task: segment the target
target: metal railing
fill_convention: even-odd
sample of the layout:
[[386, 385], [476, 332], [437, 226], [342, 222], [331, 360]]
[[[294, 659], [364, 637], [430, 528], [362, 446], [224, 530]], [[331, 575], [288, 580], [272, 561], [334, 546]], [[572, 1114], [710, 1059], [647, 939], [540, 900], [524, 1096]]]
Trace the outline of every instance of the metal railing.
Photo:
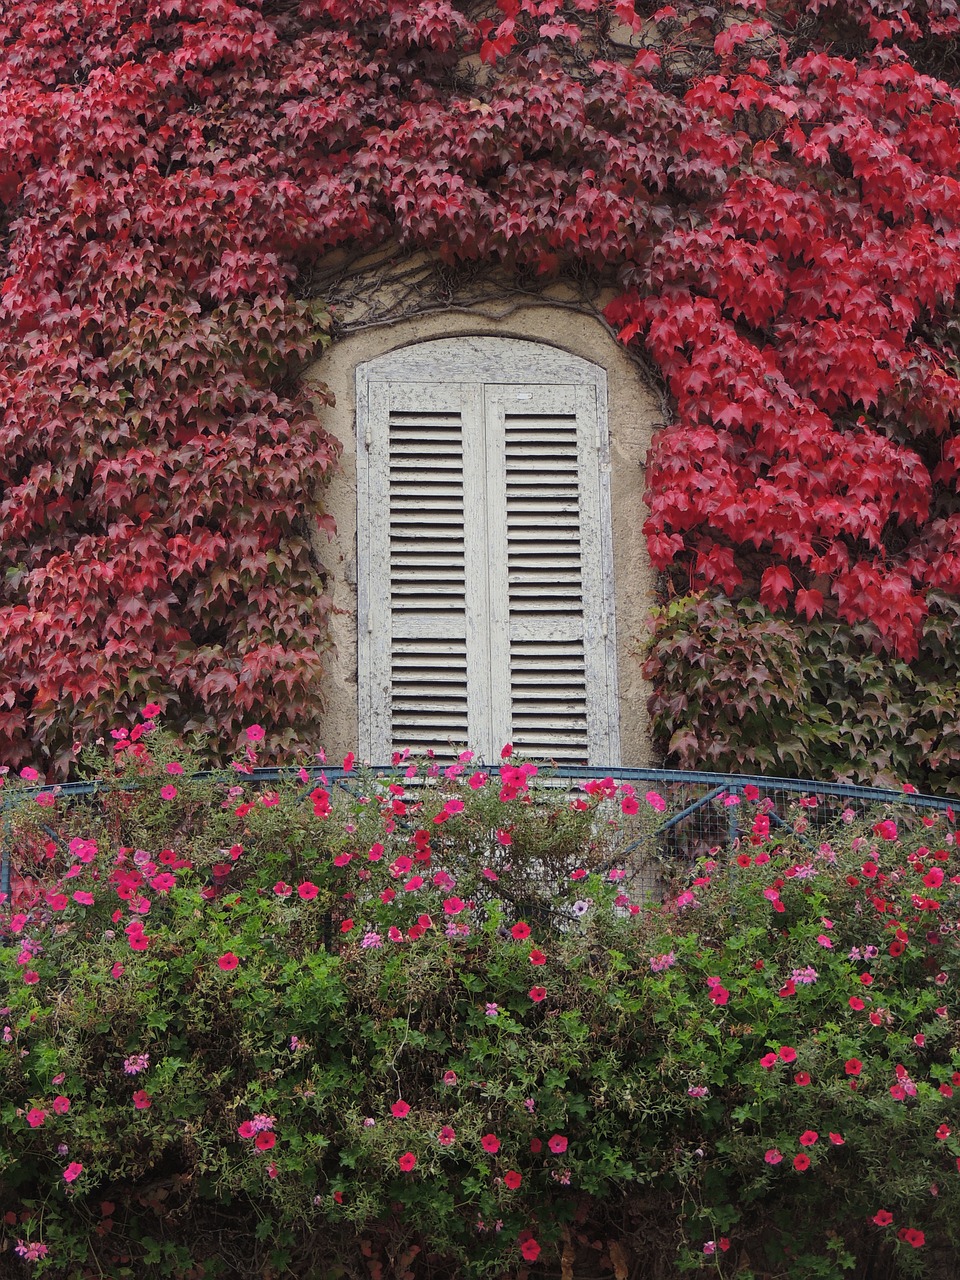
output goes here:
[[[652, 838], [648, 831], [618, 852], [624, 858], [654, 840], [657, 854], [686, 861], [709, 848], [731, 847], [742, 834], [741, 803], [747, 799], [756, 800], [772, 825], [810, 845], [822, 829], [846, 813], [848, 817], [905, 806], [918, 811], [942, 812], [952, 819], [955, 805], [960, 810], [960, 800], [906, 791], [813, 780], [649, 768], [605, 768], [597, 766], [540, 767], [548, 778], [575, 784], [608, 777], [647, 791], [655, 791], [664, 802], [664, 815]], [[124, 780], [99, 780], [20, 788], [14, 795], [0, 795], [0, 892], [10, 895], [13, 860], [11, 815], [17, 806], [46, 793], [59, 800], [79, 801], [136, 789], [143, 784]], [[319, 783], [352, 789], [359, 778], [374, 775], [398, 777], [399, 769], [391, 765], [365, 766], [361, 774], [335, 766], [317, 766], [307, 770], [308, 781], [302, 782], [303, 772], [295, 767], [260, 767], [241, 774], [228, 774], [222, 770], [201, 771], [190, 776], [192, 781], [254, 788], [300, 778], [305, 794]], [[56, 843], [64, 843], [52, 823], [43, 821], [41, 827]], [[486, 773], [499, 774], [499, 766], [483, 766]]]

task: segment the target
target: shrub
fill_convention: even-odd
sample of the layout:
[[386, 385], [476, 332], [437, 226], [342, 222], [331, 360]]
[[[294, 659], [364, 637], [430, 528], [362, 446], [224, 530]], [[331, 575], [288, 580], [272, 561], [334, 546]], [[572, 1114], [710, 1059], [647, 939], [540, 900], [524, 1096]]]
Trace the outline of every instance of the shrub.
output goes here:
[[192, 778], [193, 755], [150, 726], [96, 769], [104, 787], [96, 801], [5, 786], [20, 875], [2, 921], [0, 1083], [5, 1260], [57, 1276], [155, 1276], [510, 1274], [557, 1256], [571, 1276], [578, 1243], [598, 1241], [609, 1269], [622, 1277], [638, 1255], [651, 1275], [706, 1269], [721, 1275], [831, 1278], [872, 1264], [874, 1274], [929, 1275], [960, 1241], [956, 930], [959, 876], [951, 818], [895, 811], [842, 821], [827, 838], [810, 839], [806, 798], [781, 838], [771, 839], [766, 802], [754, 788], [741, 798], [741, 842], [688, 868], [665, 868], [664, 898], [642, 897], [637, 868], [617, 860], [630, 823], [653, 840], [663, 801], [604, 778], [571, 795], [509, 758], [498, 778], [471, 764], [401, 763], [391, 778], [348, 771], [337, 785], [316, 770], [292, 769], [267, 787], [249, 780], [252, 749], [230, 774]]
[[955, 641], [960, 618], [959, 602], [934, 592], [921, 631], [919, 657], [911, 666], [879, 650], [879, 634], [867, 621], [853, 626], [835, 621], [787, 619], [750, 600], [704, 594], [675, 598], [656, 612], [644, 672], [655, 685], [650, 707], [659, 748], [670, 767], [747, 771], [797, 777], [817, 777], [888, 786], [905, 780], [924, 790], [957, 794], [960, 789], [960, 661]]

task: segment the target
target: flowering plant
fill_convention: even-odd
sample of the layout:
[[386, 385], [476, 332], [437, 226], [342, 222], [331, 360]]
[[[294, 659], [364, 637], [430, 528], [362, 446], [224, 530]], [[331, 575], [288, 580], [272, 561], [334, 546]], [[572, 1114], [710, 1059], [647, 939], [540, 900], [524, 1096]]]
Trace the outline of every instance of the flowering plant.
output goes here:
[[0, 922], [0, 1111], [7, 1134], [0, 1165], [7, 1245], [39, 1273], [210, 1276], [230, 1250], [254, 1273], [301, 1274], [353, 1258], [372, 1275], [399, 1258], [405, 1275], [441, 1256], [462, 1275], [502, 1274], [597, 1245], [615, 1276], [640, 1252], [663, 1268], [833, 1278], [873, 1256], [905, 1275], [925, 1275], [958, 1244], [960, 1213], [960, 1058], [956, 1036], [958, 863], [952, 818], [889, 809], [810, 840], [799, 819], [778, 836], [761, 794], [742, 797], [738, 846], [675, 870], [653, 895], [619, 852], [627, 822], [655, 826], [670, 814], [665, 798], [602, 778], [568, 793], [509, 757], [497, 777], [464, 756], [450, 765], [398, 759], [390, 776], [295, 767], [266, 784], [255, 774], [255, 731], [228, 774], [196, 778], [192, 753], [153, 728], [143, 751], [92, 761], [102, 785], [96, 804], [6, 782], [19, 874]]

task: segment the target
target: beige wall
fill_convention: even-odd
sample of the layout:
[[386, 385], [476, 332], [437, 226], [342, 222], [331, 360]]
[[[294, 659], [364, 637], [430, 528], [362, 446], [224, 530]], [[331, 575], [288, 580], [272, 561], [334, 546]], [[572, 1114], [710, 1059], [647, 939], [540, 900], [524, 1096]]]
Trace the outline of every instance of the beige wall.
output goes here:
[[323, 742], [332, 760], [357, 747], [356, 504], [355, 372], [358, 365], [410, 343], [457, 336], [488, 335], [540, 341], [580, 356], [606, 369], [608, 380], [612, 510], [622, 765], [639, 767], [651, 761], [646, 701], [649, 691], [635, 654], [636, 641], [645, 634], [647, 616], [654, 602], [654, 577], [642, 533], [644, 476], [643, 465], [654, 424], [660, 419], [659, 402], [643, 381], [639, 370], [598, 320], [567, 308], [539, 304], [512, 308], [504, 319], [461, 311], [423, 316], [360, 330], [333, 344], [307, 372], [306, 383], [324, 383], [336, 396], [336, 407], [318, 409], [326, 427], [344, 444], [340, 470], [323, 493], [324, 508], [335, 518], [338, 534], [329, 544], [322, 532], [315, 536], [316, 557], [326, 570], [333, 603], [332, 633], [335, 649], [328, 657], [323, 693], [326, 706]]

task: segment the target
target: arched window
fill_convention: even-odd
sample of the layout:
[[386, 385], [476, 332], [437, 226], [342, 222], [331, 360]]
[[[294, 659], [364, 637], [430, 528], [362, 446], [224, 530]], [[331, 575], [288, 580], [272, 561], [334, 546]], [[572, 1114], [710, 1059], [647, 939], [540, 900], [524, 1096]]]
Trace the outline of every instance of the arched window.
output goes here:
[[365, 758], [385, 761], [393, 750], [471, 746], [485, 762], [494, 762], [506, 740], [526, 755], [571, 763], [618, 764], [619, 756], [605, 370], [552, 346], [514, 338], [460, 337], [419, 342], [357, 366], [358, 662], [360, 752]]

